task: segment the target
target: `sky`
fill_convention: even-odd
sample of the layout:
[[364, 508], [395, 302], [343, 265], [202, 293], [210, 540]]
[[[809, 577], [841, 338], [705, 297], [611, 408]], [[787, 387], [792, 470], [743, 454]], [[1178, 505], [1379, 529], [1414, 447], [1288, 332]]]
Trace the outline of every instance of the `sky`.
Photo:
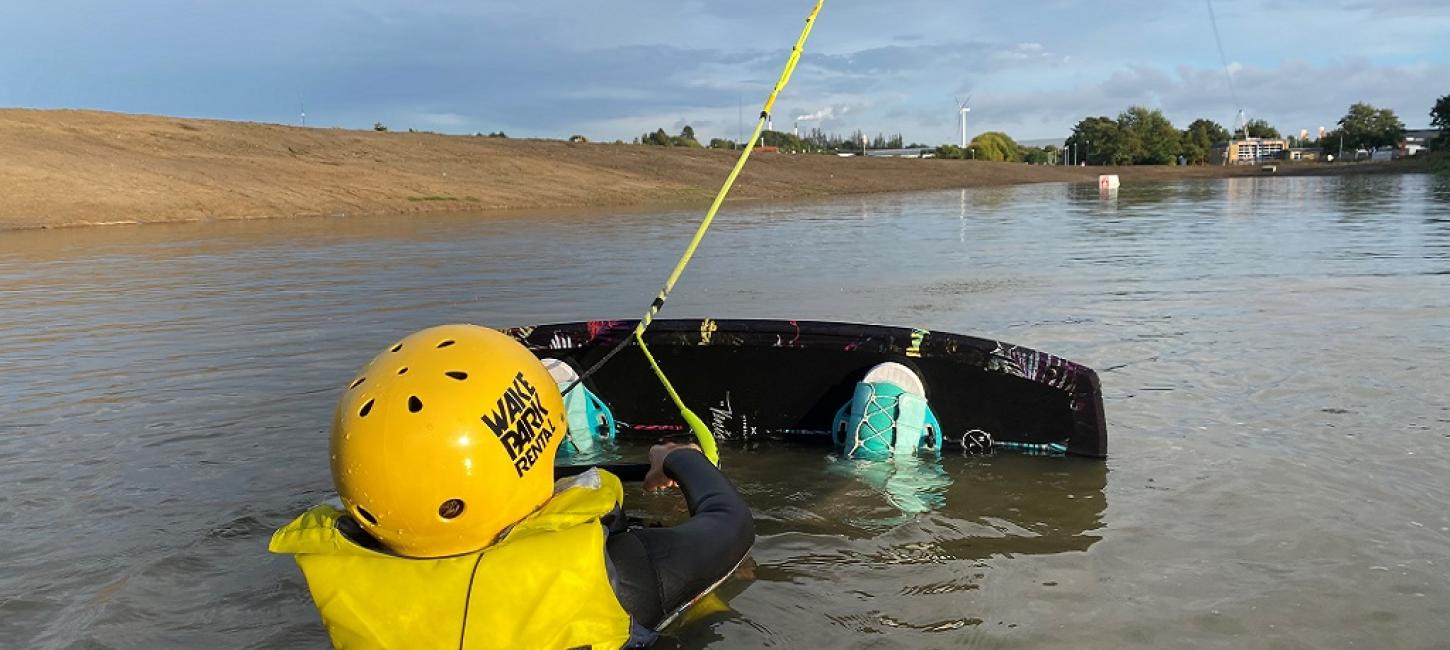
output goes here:
[[[756, 116], [813, 2], [809, 0], [442, 0], [249, 0], [153, 0], [141, 3], [94, 0], [0, 1], [0, 107], [71, 108], [300, 124], [354, 128], [373, 125], [457, 133], [505, 131], [509, 136], [630, 140], [657, 127], [675, 133], [689, 123], [701, 138], [737, 136]], [[1020, 141], [1063, 137], [1086, 115], [1113, 115], [1134, 104], [1163, 110], [1180, 128], [1200, 116], [1231, 126], [1240, 108], [1290, 134], [1334, 124], [1354, 101], [1394, 109], [1409, 128], [1424, 128], [1436, 97], [1450, 93], [1450, 0], [1213, 0], [1224, 57], [1216, 46], [1207, 0], [1125, 1], [828, 0], [792, 84], [776, 105], [774, 128], [902, 134], [909, 140], [935, 144], [957, 141], [957, 98], [970, 100], [969, 131], [1002, 130]]]

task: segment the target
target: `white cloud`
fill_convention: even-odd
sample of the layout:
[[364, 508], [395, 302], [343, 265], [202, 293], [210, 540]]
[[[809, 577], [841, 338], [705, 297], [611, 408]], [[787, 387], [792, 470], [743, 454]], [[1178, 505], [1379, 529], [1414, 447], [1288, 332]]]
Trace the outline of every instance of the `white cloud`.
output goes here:
[[834, 119], [835, 115], [835, 107], [828, 106], [812, 113], [796, 116], [795, 121], [822, 121]]
[[[575, 132], [612, 140], [687, 121], [707, 135], [734, 137], [739, 105], [750, 121], [774, 81], [808, 5], [767, 0], [603, 3], [572, 0], [520, 3], [441, 0], [420, 5], [393, 0], [321, 0], [301, 4], [270, 0], [241, 3], [144, 3], [122, 7], [99, 0], [38, 4], [0, 19], [0, 105], [80, 107], [245, 119], [292, 121], [301, 102], [315, 123], [366, 128], [374, 122], [458, 132], [505, 130], [511, 134], [562, 137]], [[792, 84], [782, 97], [777, 117], [813, 116], [806, 121], [829, 130], [902, 131], [908, 139], [940, 143], [955, 139], [954, 95], [974, 94], [971, 129], [999, 129], [1027, 139], [1061, 135], [1086, 114], [1114, 114], [1133, 102], [1162, 107], [1180, 121], [1203, 115], [1229, 122], [1235, 112], [1202, 0], [1054, 0], [1048, 3], [992, 3], [985, 0], [901, 0], [827, 4]], [[1239, 96], [1251, 114], [1293, 130], [1333, 122], [1352, 100], [1393, 107], [1409, 125], [1422, 125], [1431, 100], [1448, 91], [1450, 5], [1441, 0], [1216, 0], [1216, 7]]]
[[[1235, 76], [1238, 93], [1250, 118], [1264, 118], [1286, 133], [1334, 124], [1353, 102], [1362, 101], [1393, 109], [1410, 128], [1424, 127], [1429, 109], [1450, 76], [1450, 64], [1376, 65], [1358, 58], [1319, 65], [1300, 60], [1289, 60], [1275, 66], [1242, 66]], [[1065, 134], [1073, 121], [1091, 115], [1113, 116], [1130, 105], [1139, 104], [1161, 109], [1180, 127], [1201, 116], [1229, 125], [1237, 114], [1222, 69], [1179, 66], [1170, 71], [1152, 66], [1133, 66], [1116, 71], [1104, 79], [1077, 85], [1062, 91], [996, 94], [979, 96], [973, 113], [982, 129], [998, 127], [1033, 137]], [[1045, 130], [1056, 125], [1057, 133]]]

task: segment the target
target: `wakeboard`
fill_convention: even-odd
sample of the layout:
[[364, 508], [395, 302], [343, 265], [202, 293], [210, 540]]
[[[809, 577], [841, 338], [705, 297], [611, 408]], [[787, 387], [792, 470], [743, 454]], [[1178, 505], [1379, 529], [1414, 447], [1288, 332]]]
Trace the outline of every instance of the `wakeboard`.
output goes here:
[[[830, 444], [833, 416], [852, 397], [854, 387], [872, 367], [884, 362], [902, 363], [921, 377], [927, 400], [941, 423], [944, 450], [964, 449], [983, 431], [999, 446], [1035, 453], [1059, 453], [1098, 458], [1106, 457], [1107, 439], [1101, 388], [1096, 372], [1083, 365], [1028, 348], [970, 336], [909, 328], [818, 321], [655, 319], [643, 337], [681, 397], [722, 442], [787, 438]], [[620, 437], [657, 438], [687, 431], [682, 418], [639, 351], [624, 350], [583, 382], [611, 408]], [[559, 359], [582, 373], [633, 333], [637, 320], [617, 320], [530, 326], [504, 330], [543, 358]]]

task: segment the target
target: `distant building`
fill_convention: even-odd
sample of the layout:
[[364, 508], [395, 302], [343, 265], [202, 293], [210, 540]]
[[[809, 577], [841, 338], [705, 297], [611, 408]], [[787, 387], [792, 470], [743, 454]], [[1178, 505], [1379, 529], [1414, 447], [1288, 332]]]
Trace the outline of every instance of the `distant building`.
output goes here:
[[1438, 137], [1440, 131], [1433, 129], [1423, 129], [1421, 130], [1409, 130], [1405, 132], [1404, 139], [1399, 145], [1397, 153], [1398, 157], [1408, 157], [1417, 155], [1421, 152], [1429, 150], [1431, 142]]
[[1227, 143], [1216, 145], [1213, 150], [1212, 163], [1217, 164], [1256, 164], [1266, 160], [1278, 160], [1285, 159], [1288, 154], [1290, 148], [1286, 139], [1249, 138], [1241, 140], [1234, 140]]
[[1287, 153], [1286, 159], [1290, 161], [1316, 161], [1320, 159], [1321, 152], [1318, 147], [1300, 147], [1298, 148], [1290, 148]]

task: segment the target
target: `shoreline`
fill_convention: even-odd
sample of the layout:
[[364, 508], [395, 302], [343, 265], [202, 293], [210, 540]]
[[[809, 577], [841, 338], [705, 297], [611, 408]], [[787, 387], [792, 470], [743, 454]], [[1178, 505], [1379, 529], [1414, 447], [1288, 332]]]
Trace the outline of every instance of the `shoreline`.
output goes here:
[[[72, 110], [0, 109], [0, 231], [100, 226], [336, 216], [370, 216], [556, 209], [689, 207], [708, 204], [738, 156], [736, 151], [396, 132], [375, 132]], [[978, 161], [897, 159], [755, 153], [732, 193], [730, 201], [803, 200], [836, 196], [1058, 182], [1095, 183], [1100, 173], [1116, 173], [1127, 183], [1266, 176], [1257, 166], [1060, 167]], [[1382, 163], [1277, 163], [1280, 176], [1422, 173], [1429, 170], [1428, 160]]]

